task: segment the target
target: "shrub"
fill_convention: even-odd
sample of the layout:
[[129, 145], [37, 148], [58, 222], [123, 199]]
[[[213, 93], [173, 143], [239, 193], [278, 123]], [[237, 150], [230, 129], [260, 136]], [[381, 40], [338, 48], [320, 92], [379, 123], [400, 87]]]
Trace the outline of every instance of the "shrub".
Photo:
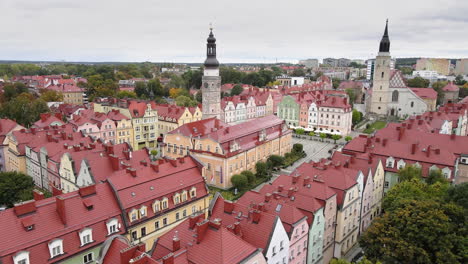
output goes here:
[[235, 188], [239, 189], [239, 190], [243, 189], [248, 186], [248, 180], [246, 176], [241, 174], [236, 174], [231, 177], [231, 182]]
[[295, 130], [295, 133], [299, 135], [304, 135], [305, 131], [304, 129], [300, 128], [299, 128]]
[[272, 167], [276, 168], [277, 167], [282, 166], [284, 164], [284, 160], [285, 158], [281, 156], [277, 155], [271, 155], [268, 159], [269, 162], [271, 162]]
[[257, 162], [255, 166], [256, 168], [256, 177], [259, 178], [266, 178], [268, 175], [268, 171], [267, 164], [264, 162]]
[[253, 172], [246, 170], [247, 171], [243, 171], [242, 170], [241, 175], [244, 175], [247, 179], [249, 184], [253, 184], [254, 183], [256, 178], [255, 179], [255, 174]]
[[298, 143], [297, 143], [293, 145], [293, 152], [296, 153], [302, 153], [303, 151], [303, 145]]
[[346, 140], [347, 142], [352, 140], [353, 138], [350, 136], [346, 136], [345, 138], [345, 142]]

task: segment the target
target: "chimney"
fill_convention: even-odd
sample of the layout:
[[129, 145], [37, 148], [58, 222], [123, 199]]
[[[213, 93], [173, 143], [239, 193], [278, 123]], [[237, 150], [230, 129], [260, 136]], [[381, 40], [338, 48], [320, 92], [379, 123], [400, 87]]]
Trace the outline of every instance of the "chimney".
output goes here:
[[159, 172], [159, 165], [153, 162], [152, 163], [151, 161], [150, 166], [153, 170], [155, 172]]
[[305, 176], [307, 177], [304, 177], [304, 186], [308, 186], [306, 185], [310, 184], [311, 180], [309, 176]]
[[60, 132], [62, 140], [66, 140], [67, 138], [66, 132], [64, 131], [62, 131]]
[[201, 215], [196, 215], [194, 216], [190, 216], [189, 221], [189, 228], [192, 229], [194, 228], [200, 218]]
[[52, 140], [52, 134], [48, 133], [46, 134], [47, 140], [48, 142], [52, 142], [53, 138]]
[[41, 113], [40, 116], [41, 121], [44, 122], [47, 120], [48, 116], [48, 114], [46, 113]]
[[61, 220], [64, 225], [67, 225], [66, 213], [65, 204], [65, 199], [60, 196], [56, 196], [56, 209], [57, 213], [59, 216]]
[[355, 162], [355, 158], [356, 157], [352, 156], [350, 158], [350, 164], [354, 164]]
[[184, 157], [180, 157], [182, 158], [179, 158], [179, 162], [182, 164], [186, 163], [185, 162], [185, 158]]
[[95, 149], [96, 145], [94, 142], [90, 142], [92, 143], [89, 143], [89, 145], [91, 149]]
[[270, 201], [271, 199], [272, 194], [270, 193], [266, 193], [265, 195], [265, 199], [264, 200], [266, 203]]
[[43, 193], [35, 189], [33, 191], [33, 196], [35, 201], [43, 200], [45, 197]]
[[261, 216], [260, 211], [256, 210], [253, 210], [252, 213], [252, 222], [256, 224], [258, 224], [260, 220]]
[[123, 249], [119, 252], [120, 254], [120, 264], [128, 264], [133, 256], [136, 250], [136, 248], [135, 246], [131, 246], [124, 249]]
[[60, 113], [56, 113], [54, 114], [56, 118], [62, 120], [63, 118], [62, 114]]
[[210, 221], [209, 222], [209, 226], [218, 230], [219, 230], [219, 229], [221, 226], [221, 220], [222, 219], [216, 218]]
[[131, 156], [131, 151], [129, 150], [124, 150], [123, 153], [126, 159], [129, 160], [131, 159], [132, 155]]
[[401, 128], [398, 134], [398, 140], [400, 141], [402, 138], [405, 130], [404, 126], [403, 128]]
[[411, 154], [415, 154], [416, 149], [417, 145], [418, 144], [414, 143], [411, 145]]
[[278, 200], [280, 198], [280, 194], [277, 192], [273, 192], [273, 195], [274, 199]]
[[180, 240], [176, 235], [173, 239], [173, 247], [172, 251], [175, 252], [180, 249], [181, 244]]
[[295, 184], [296, 184], [299, 178], [299, 175], [293, 175], [292, 178], [292, 183]]
[[129, 167], [130, 168], [126, 168], [126, 172], [131, 174], [132, 177], [136, 177], [137, 176], [137, 172], [136, 169]]
[[439, 155], [440, 153], [440, 149], [438, 148], [436, 149], [435, 150], [435, 154]]
[[235, 222], [234, 225], [234, 232], [237, 236], [238, 235], [242, 236], [242, 232], [240, 224], [240, 222]]
[[279, 185], [278, 188], [278, 192], [282, 192], [284, 188], [284, 185]]
[[294, 187], [290, 187], [292, 188], [289, 188], [288, 193], [288, 197], [292, 197], [294, 193], [294, 189], [295, 191]]
[[177, 160], [174, 160], [170, 159], [169, 161], [173, 167], [177, 167]]
[[33, 135], [37, 134], [36, 133], [36, 128], [35, 127], [31, 127], [30, 130]]
[[14, 211], [16, 216], [21, 216], [26, 214], [33, 213], [36, 211], [36, 207], [34, 199], [29, 201], [22, 202], [20, 203], [14, 204]]
[[172, 252], [162, 258], [163, 262], [163, 264], [174, 264], [174, 255]]
[[455, 140], [456, 136], [455, 134], [451, 134], [450, 137], [451, 140]]
[[382, 146], [384, 146], [385, 147], [387, 143], [388, 138], [387, 140], [385, 137], [382, 141]]
[[81, 197], [85, 197], [94, 194], [96, 194], [96, 186], [95, 184], [79, 188], [79, 194]]
[[77, 152], [80, 151], [80, 146], [78, 145], [73, 145], [74, 152], [75, 151]]
[[140, 164], [146, 167], [148, 164], [146, 160], [142, 160], [141, 159]]
[[114, 154], [114, 145], [111, 144], [107, 146], [107, 153], [110, 154]]
[[431, 147], [432, 146], [428, 145], [426, 153], [427, 157], [430, 157]]
[[227, 213], [231, 214], [233, 211], [234, 207], [234, 203], [230, 202], [232, 201], [225, 200], [224, 203], [224, 212]]
[[68, 139], [71, 140], [73, 140], [74, 139], [73, 134], [74, 133], [72, 133], [68, 135]]
[[197, 244], [199, 244], [203, 239], [205, 235], [206, 231], [208, 227], [208, 220], [205, 220], [201, 222], [196, 224], [197, 226], [197, 231], [196, 229], [197, 235]]
[[373, 160], [373, 158], [372, 153], [369, 153], [368, 162], [368, 164], [372, 164]]
[[265, 207], [265, 205], [262, 201], [262, 203], [259, 203], [258, 206], [258, 210], [260, 211], [264, 211]]

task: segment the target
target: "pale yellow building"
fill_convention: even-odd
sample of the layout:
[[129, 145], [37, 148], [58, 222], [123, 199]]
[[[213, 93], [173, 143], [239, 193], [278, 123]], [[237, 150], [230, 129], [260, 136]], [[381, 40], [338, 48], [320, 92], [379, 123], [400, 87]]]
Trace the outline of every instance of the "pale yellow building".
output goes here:
[[201, 120], [202, 116], [202, 113], [199, 107], [182, 107], [174, 105], [166, 105], [156, 105], [156, 109], [158, 113], [158, 132], [161, 137], [182, 125], [192, 122]]
[[284, 123], [284, 121], [275, 116], [267, 116], [261, 118], [235, 125], [229, 126], [217, 119], [213, 118], [191, 123], [182, 126], [166, 135], [164, 142], [163, 155], [170, 158], [175, 158], [182, 157], [191, 153], [204, 164], [204, 175], [208, 184], [225, 189], [232, 187], [231, 177], [245, 170], [255, 171], [255, 164], [260, 161], [266, 161], [270, 155], [283, 155], [291, 150], [291, 132]]

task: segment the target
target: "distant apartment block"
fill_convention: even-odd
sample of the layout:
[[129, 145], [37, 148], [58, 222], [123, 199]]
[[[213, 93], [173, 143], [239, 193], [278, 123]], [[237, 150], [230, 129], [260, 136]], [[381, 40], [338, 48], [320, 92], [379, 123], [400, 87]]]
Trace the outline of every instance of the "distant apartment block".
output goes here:
[[308, 59], [304, 60], [300, 60], [299, 63], [299, 64], [303, 65], [308, 68], [314, 68], [319, 67], [319, 63], [318, 59]]
[[468, 75], [468, 59], [464, 58], [466, 59], [463, 59], [457, 60], [456, 64], [455, 71], [454, 73], [458, 75]]
[[435, 71], [439, 73], [441, 75], [449, 75], [450, 71], [450, 61], [449, 59], [429, 58], [422, 58], [417, 60], [416, 66], [416, 70], [419, 71], [425, 70], [426, 71]]

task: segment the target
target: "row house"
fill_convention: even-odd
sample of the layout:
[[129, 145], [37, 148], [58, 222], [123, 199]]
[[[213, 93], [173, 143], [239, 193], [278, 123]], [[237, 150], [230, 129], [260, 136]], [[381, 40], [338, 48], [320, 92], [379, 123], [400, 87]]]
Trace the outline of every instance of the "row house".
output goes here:
[[128, 100], [111, 98], [107, 100], [103, 100], [93, 103], [93, 110], [96, 112], [107, 113], [113, 110], [118, 110], [123, 115], [131, 120], [133, 131], [133, 149], [141, 149], [145, 147], [150, 148], [156, 147], [157, 143], [159, 119], [158, 118], [158, 113], [156, 109], [156, 103], [152, 101], [144, 102], [146, 101]]
[[25, 128], [18, 124], [14, 121], [9, 119], [0, 119], [0, 143], [1, 141], [0, 150], [0, 171], [6, 171], [7, 169], [6, 164], [7, 162], [8, 148], [9, 145], [7, 137], [14, 131], [17, 131]]
[[51, 134], [55, 141], [59, 142], [61, 137], [57, 136], [62, 133], [70, 134], [74, 132], [71, 125], [63, 125], [59, 127], [50, 127], [38, 128], [32, 127], [29, 129], [22, 129], [14, 131], [8, 134], [7, 135], [4, 141], [4, 145], [8, 145], [8, 147], [5, 151], [5, 171], [15, 171], [27, 174], [26, 159], [26, 146], [33, 146], [31, 145], [39, 146], [45, 144], [49, 139]]
[[159, 160], [155, 162], [147, 163], [139, 168], [131, 167], [117, 171], [108, 180], [113, 187], [117, 196], [121, 198], [121, 204], [124, 220], [128, 231], [127, 238], [134, 243], [145, 243], [148, 249], [152, 247], [155, 239], [167, 232], [191, 215], [201, 213], [207, 214], [209, 203], [208, 189], [202, 176], [202, 164], [190, 156], [172, 160]]
[[385, 181], [384, 188], [385, 192], [398, 183], [398, 171], [406, 166], [415, 166], [421, 169], [422, 177], [426, 179], [432, 170], [440, 170], [443, 176], [450, 181], [456, 181], [458, 176], [458, 171], [463, 170], [464, 166], [459, 163], [461, 155], [466, 154], [466, 149], [468, 149], [468, 138], [465, 136], [438, 134], [420, 130], [410, 122], [401, 124], [395, 123], [388, 124], [386, 128], [380, 130], [371, 136], [361, 136], [354, 139], [344, 146], [343, 151], [349, 153], [364, 154], [362, 153], [370, 154], [382, 160], [385, 172]]
[[52, 90], [63, 94], [63, 102], [68, 104], [77, 105], [82, 105], [86, 103], [87, 103], [87, 98], [84, 89], [79, 87], [74, 84], [56, 84], [45, 87], [48, 90]]
[[60, 114], [68, 120], [72, 119], [74, 115], [79, 115], [79, 113], [83, 110], [87, 109], [87, 107], [82, 105], [75, 105], [63, 103], [60, 103], [55, 105], [49, 106], [49, 107], [52, 113], [56, 113]]
[[9, 264], [48, 263], [94, 263], [98, 256], [102, 243], [110, 236], [126, 233], [118, 202], [114, 197], [111, 186], [106, 183], [83, 188], [78, 191], [45, 199], [42, 193], [35, 192], [35, 200], [23, 202], [10, 209], [5, 210], [0, 216], [2, 233], [5, 236], [1, 243], [0, 258], [1, 263]]
[[145, 253], [145, 247], [141, 244], [133, 245], [122, 236], [118, 236], [110, 237], [105, 243], [104, 249], [103, 253], [98, 261], [103, 264], [124, 263], [134, 263], [138, 261], [146, 263], [164, 264], [175, 263], [209, 264], [230, 263], [261, 264], [266, 264], [265, 258], [262, 254], [261, 249], [256, 248], [238, 237], [232, 230], [222, 226], [219, 219], [209, 220], [204, 220], [203, 214], [192, 216], [170, 231], [159, 238], [149, 253]]
[[273, 98], [271, 93], [265, 92], [252, 92], [254, 88], [250, 88], [250, 93], [245, 93], [239, 96], [226, 97], [222, 98], [221, 103], [221, 107], [222, 111], [221, 116], [221, 120], [228, 124], [234, 124], [243, 122], [268, 115], [273, 114]]
[[285, 263], [289, 263], [290, 256], [289, 252], [290, 246], [290, 240], [279, 216], [275, 214], [270, 214], [256, 208], [226, 201], [218, 194], [213, 200], [210, 207], [210, 214], [212, 219], [219, 219], [222, 226], [230, 230], [238, 237], [255, 247], [263, 249], [262, 252], [268, 264]]
[[309, 228], [306, 232], [308, 236], [307, 240], [308, 244], [303, 246], [307, 253], [307, 263], [311, 264], [316, 263], [328, 263], [333, 257], [334, 241], [334, 224], [336, 220], [336, 193], [322, 182], [318, 181], [306, 176], [302, 177], [298, 174], [293, 177], [285, 175], [281, 175], [270, 185], [265, 185], [257, 192], [264, 197], [264, 203], [275, 202], [280, 201], [296, 208], [305, 216], [307, 216], [307, 221]]
[[284, 120], [289, 127], [296, 128], [302, 128], [308, 131], [312, 131], [322, 133], [326, 133], [347, 135], [351, 132], [352, 118], [352, 108], [348, 101], [347, 96], [343, 94], [334, 94], [322, 91], [313, 92], [289, 95], [284, 96], [282, 100], [278, 105], [278, 116]]
[[53, 113], [41, 113], [40, 116], [40, 120], [36, 121], [33, 125], [34, 127], [43, 128], [47, 126], [61, 126], [65, 124], [65, 123], [63, 120], [63, 116], [59, 113], [51, 114]]
[[112, 160], [113, 175], [106, 180], [68, 193], [45, 199], [42, 193], [34, 192], [35, 200], [23, 202], [10, 209], [5, 210], [0, 216], [3, 232], [7, 236], [0, 247], [0, 261], [7, 264], [40, 263], [95, 263], [106, 240], [117, 235], [123, 236], [134, 244], [143, 243], [149, 251], [157, 238], [184, 221], [192, 215], [200, 215], [205, 218], [209, 202], [207, 189], [201, 174], [201, 164], [190, 156], [176, 160], [160, 160], [156, 162], [140, 162], [141, 167], [126, 167], [126, 162]]
[[283, 155], [291, 150], [292, 146], [291, 141], [291, 132], [287, 127], [282, 120], [272, 115], [235, 125], [230, 126], [219, 120], [212, 118], [186, 124], [173, 131], [166, 135], [164, 139], [165, 145], [163, 149], [163, 155], [170, 158], [182, 157], [191, 153], [201, 161], [205, 165], [204, 174], [207, 180], [208, 184], [225, 189], [232, 187], [231, 180], [232, 176], [246, 170], [254, 171], [256, 162], [261, 161], [266, 161], [270, 155]]
[[[40, 139], [43, 133], [32, 132], [33, 135], [25, 135], [33, 138], [25, 147], [26, 174], [32, 177], [36, 186], [52, 191], [53, 187], [59, 187], [59, 181], [55, 180], [52, 175], [49, 175], [49, 161], [52, 157], [59, 156], [68, 151], [86, 146], [92, 143], [92, 139], [79, 132], [66, 133], [65, 131], [61, 131], [56, 134], [53, 132], [45, 132], [45, 140]], [[37, 135], [37, 138], [33, 137]]]
[[[289, 240], [289, 248], [287, 249], [289, 253], [289, 257], [286, 262], [292, 264], [302, 264], [307, 262], [307, 254], [309, 234], [309, 225], [308, 216], [300, 209], [287, 202], [293, 197], [293, 190], [289, 190], [289, 196], [284, 197], [281, 193], [267, 194], [263, 195], [257, 192], [251, 191], [244, 194], [236, 203], [279, 217], [288, 236]], [[279, 191], [283, 191], [282, 186], [279, 187]], [[285, 247], [287, 245], [283, 243], [281, 246]], [[311, 205], [317, 205], [312, 203], [311, 203]]]
[[111, 120], [115, 122], [116, 131], [115, 132], [115, 143], [118, 144], [126, 143], [130, 144], [130, 146], [134, 147], [134, 132], [131, 119], [124, 115], [118, 110], [113, 109], [107, 113], [107, 117]]
[[175, 129], [187, 123], [198, 121], [202, 119], [202, 113], [199, 107], [183, 107], [175, 105], [163, 104], [156, 104], [155, 108], [158, 114], [158, 132], [160, 137], [162, 137], [166, 134]]

